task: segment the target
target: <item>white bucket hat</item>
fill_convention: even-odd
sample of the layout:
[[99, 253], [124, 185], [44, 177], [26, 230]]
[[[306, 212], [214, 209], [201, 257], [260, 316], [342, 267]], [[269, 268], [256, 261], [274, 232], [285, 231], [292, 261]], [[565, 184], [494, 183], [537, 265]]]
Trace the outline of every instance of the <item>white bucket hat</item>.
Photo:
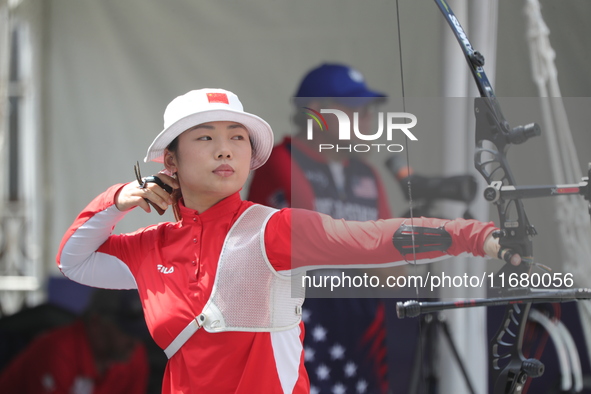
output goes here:
[[274, 142], [273, 132], [269, 124], [258, 116], [245, 112], [239, 99], [235, 94], [227, 90], [206, 88], [192, 91], [176, 98], [168, 104], [164, 114], [164, 129], [154, 140], [148, 149], [145, 161], [163, 162], [165, 148], [178, 136], [185, 131], [193, 127], [207, 122], [218, 121], [230, 121], [239, 123], [247, 127], [253, 148], [250, 169], [255, 170], [264, 164], [270, 156]]

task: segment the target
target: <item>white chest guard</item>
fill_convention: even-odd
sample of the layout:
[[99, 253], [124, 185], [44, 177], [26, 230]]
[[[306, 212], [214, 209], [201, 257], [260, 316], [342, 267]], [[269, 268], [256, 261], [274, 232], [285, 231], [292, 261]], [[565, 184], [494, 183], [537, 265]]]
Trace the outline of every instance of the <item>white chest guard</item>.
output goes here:
[[260, 205], [253, 205], [240, 216], [226, 236], [219, 259], [217, 271], [211, 295], [201, 314], [189, 323], [185, 328], [164, 351], [169, 359], [201, 326], [208, 332], [238, 331], [265, 332], [288, 330], [298, 325], [301, 320], [301, 307], [304, 301], [305, 291], [301, 286], [291, 286], [293, 277], [279, 274], [271, 265], [265, 252], [264, 235], [268, 219], [278, 210]]

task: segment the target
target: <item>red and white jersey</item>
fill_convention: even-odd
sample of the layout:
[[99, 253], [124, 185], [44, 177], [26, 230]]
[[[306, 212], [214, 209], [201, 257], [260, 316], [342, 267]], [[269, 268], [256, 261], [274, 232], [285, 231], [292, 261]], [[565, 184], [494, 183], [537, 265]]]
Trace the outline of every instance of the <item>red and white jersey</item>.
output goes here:
[[[111, 235], [113, 227], [125, 215], [114, 206], [114, 197], [122, 185], [116, 185], [94, 199], [78, 217], [64, 236], [57, 257], [58, 265], [65, 276], [80, 283], [97, 287], [138, 289], [148, 327], [156, 343], [165, 349], [184, 327], [202, 311], [211, 294], [222, 246], [230, 227], [253, 202], [242, 201], [237, 193], [226, 198], [201, 214], [180, 204], [182, 221], [162, 223], [144, 228], [129, 234]], [[303, 323], [293, 329], [277, 332], [236, 332], [209, 333], [204, 330], [197, 331], [169, 361], [163, 382], [163, 393], [214, 392], [250, 393], [309, 392], [309, 384], [303, 361]], [[333, 219], [320, 213], [295, 209], [283, 209], [271, 216], [266, 227], [264, 245], [269, 262], [278, 273], [289, 276], [293, 272], [331, 266], [346, 267], [364, 264], [369, 267], [405, 264], [405, 259], [392, 244], [392, 235], [406, 219], [394, 219], [369, 222], [351, 222]], [[414, 226], [443, 227], [452, 236], [452, 244], [446, 252], [431, 252], [416, 254], [417, 261], [428, 261], [448, 255], [456, 255], [466, 252], [483, 257], [483, 241], [494, 229], [494, 224], [460, 220], [414, 219]]]

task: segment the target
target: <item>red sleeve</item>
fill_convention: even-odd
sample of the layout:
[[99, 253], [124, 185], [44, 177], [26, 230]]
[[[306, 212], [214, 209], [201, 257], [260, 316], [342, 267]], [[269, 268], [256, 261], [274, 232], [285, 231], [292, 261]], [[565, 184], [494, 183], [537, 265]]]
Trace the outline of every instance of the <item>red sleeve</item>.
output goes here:
[[[329, 266], [342, 268], [355, 265], [372, 266], [405, 264], [406, 258], [393, 246], [392, 237], [401, 224], [410, 219], [395, 219], [361, 222], [337, 220], [316, 212], [296, 209], [285, 209], [272, 216], [266, 228], [265, 239], [267, 254], [272, 265], [279, 271], [304, 268], [313, 269]], [[452, 238], [452, 244], [446, 252], [435, 251], [415, 254], [417, 262], [425, 263], [447, 255], [458, 255], [462, 253], [471, 253], [477, 256], [484, 256], [483, 243], [487, 236], [495, 229], [494, 224], [462, 219], [452, 220], [425, 218], [417, 218], [412, 221], [415, 226], [434, 228], [443, 226]]]

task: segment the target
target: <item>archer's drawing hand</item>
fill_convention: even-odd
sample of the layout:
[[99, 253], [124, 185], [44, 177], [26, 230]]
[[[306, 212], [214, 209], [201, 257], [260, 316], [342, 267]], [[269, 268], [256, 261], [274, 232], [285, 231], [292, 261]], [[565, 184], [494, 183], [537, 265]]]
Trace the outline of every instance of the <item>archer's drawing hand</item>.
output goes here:
[[[164, 211], [173, 203], [171, 195], [157, 184], [152, 182], [146, 183], [144, 188], [141, 188], [136, 181], [124, 185], [115, 197], [115, 206], [121, 211], [126, 211], [138, 206], [148, 213], [151, 212], [150, 202]], [[175, 189], [179, 188], [179, 184], [177, 180], [160, 172], [157, 176], [163, 183]]]
[[[489, 234], [484, 243], [483, 249], [488, 256], [492, 258], [498, 259], [505, 260], [507, 253], [513, 253], [508, 249], [501, 249], [498, 238], [493, 237], [493, 235]], [[511, 256], [509, 261], [512, 265], [516, 266], [520, 265], [522, 260], [519, 254], [516, 253]]]

